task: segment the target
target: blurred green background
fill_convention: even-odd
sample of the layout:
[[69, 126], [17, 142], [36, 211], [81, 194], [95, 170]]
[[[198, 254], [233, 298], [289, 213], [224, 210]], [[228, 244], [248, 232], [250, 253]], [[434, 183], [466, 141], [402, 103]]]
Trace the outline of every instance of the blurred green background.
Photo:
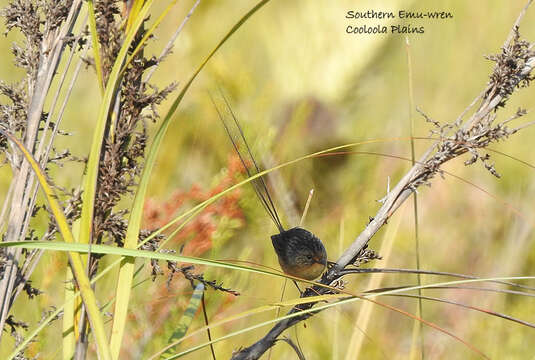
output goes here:
[[[258, 159], [266, 168], [332, 146], [372, 139], [388, 139], [410, 135], [407, 55], [404, 35], [346, 34], [345, 27], [366, 22], [344, 18], [347, 11], [399, 11], [451, 11], [453, 20], [411, 20], [402, 23], [425, 27], [425, 34], [410, 34], [415, 105], [435, 120], [451, 123], [484, 88], [494, 64], [483, 57], [499, 51], [525, 1], [478, 0], [474, 1], [281, 1], [273, 0], [257, 13], [222, 47], [192, 86], [178, 110], [166, 137], [150, 186], [151, 201], [162, 206], [177, 192], [188, 192], [193, 186], [207, 192], [218, 185], [224, 175], [232, 149], [208, 96], [221, 88], [228, 96]], [[462, 158], [447, 164], [444, 169], [473, 183], [523, 212], [524, 220], [495, 198], [453, 177], [435, 178], [431, 187], [419, 188], [420, 260], [422, 269], [490, 277], [532, 275], [535, 265], [532, 225], [533, 169], [500, 155], [490, 154], [501, 179], [496, 179], [479, 163], [465, 168]], [[353, 241], [381, 205], [376, 201], [386, 194], [388, 178], [393, 186], [411, 165], [407, 161], [364, 154], [310, 159], [272, 173], [273, 194], [286, 224], [297, 225], [310, 189], [315, 190], [305, 226], [322, 239], [332, 262]], [[356, 321], [363, 304], [359, 302], [325, 311], [296, 327], [299, 341], [307, 359], [351, 358], [406, 359], [411, 357], [413, 320], [400, 314], [375, 306], [366, 326]], [[422, 316], [476, 346], [491, 358], [532, 359], [535, 334], [529, 327], [456, 306], [424, 301]], [[134, 290], [122, 359], [145, 358], [164, 345], [187, 303], [191, 290], [186, 284], [167, 290], [164, 277], [143, 283]], [[161, 88], [173, 80], [184, 84], [197, 66], [238, 19], [254, 5], [254, 1], [202, 1], [179, 37], [172, 53], [156, 72], [153, 81]], [[201, 255], [207, 258], [245, 260], [279, 268], [268, 237], [276, 231], [248, 186], [240, 191], [238, 202], [244, 218], [218, 215], [205, 220], [215, 227], [210, 250]], [[254, 307], [279, 301], [283, 280], [253, 274], [206, 268], [206, 278], [215, 279], [243, 294], [237, 298], [212, 291], [207, 292], [208, 315], [213, 322]], [[84, 69], [77, 83], [62, 126], [74, 136], [59, 138], [57, 148], [67, 147], [77, 156], [87, 155], [99, 97], [93, 69]], [[19, 302], [13, 313], [32, 324], [39, 320], [43, 310], [62, 302], [64, 256], [47, 253], [32, 281], [46, 293], [31, 302]], [[531, 298], [472, 290], [426, 290], [424, 294], [489, 309], [534, 322]], [[394, 229], [391, 248], [384, 248], [383, 259], [370, 266], [415, 268], [413, 201], [407, 201], [390, 222]], [[428, 359], [459, 359], [480, 358], [463, 344], [424, 325], [425, 354]], [[529, 127], [493, 148], [533, 163], [532, 146], [535, 130]], [[180, 2], [158, 31], [147, 51], [158, 54], [194, 2]], [[42, 358], [57, 358], [62, 326], [58, 320], [30, 347], [29, 354], [41, 354]], [[263, 327], [214, 345], [219, 358], [229, 358], [232, 351], [258, 340], [269, 328]], [[356, 147], [360, 150], [410, 157], [409, 141], [388, 141]], [[533, 109], [533, 88], [519, 91], [498, 114], [498, 120], [511, 116], [519, 106]], [[63, 186], [75, 186], [80, 183], [82, 166], [73, 164], [64, 169], [52, 169], [52, 179]], [[273, 312], [231, 323], [212, 331], [213, 339], [276, 316]], [[12, 56], [0, 56], [0, 78], [10, 83], [25, 75], [12, 66]], [[416, 284], [416, 276], [387, 274], [378, 287]], [[528, 40], [535, 40], [535, 7], [521, 23], [520, 34]], [[370, 275], [348, 276], [348, 291], [368, 290]], [[379, 298], [386, 303], [416, 314], [415, 299]], [[290, 346], [279, 342], [272, 352], [272, 359], [295, 358]], [[414, 115], [415, 136], [428, 136], [431, 128], [420, 115]], [[96, 286], [104, 303], [114, 291], [112, 277]], [[3, 199], [11, 177], [6, 165], [0, 169], [0, 193]], [[0, 43], [6, 55], [19, 34], [10, 33]], [[378, 251], [387, 237], [383, 228], [369, 244]], [[429, 140], [416, 141], [417, 158], [430, 146]], [[207, 340], [203, 334], [181, 345], [182, 350]], [[209, 349], [203, 349], [185, 358], [209, 358]], [[423, 277], [423, 283], [442, 282], [449, 278]], [[287, 287], [287, 299], [298, 295], [293, 285]], [[156, 18], [167, 2], [156, 5], [152, 17]], [[202, 327], [202, 314], [198, 314], [192, 327]], [[390, 24], [384, 20], [368, 20], [366, 24]], [[361, 347], [357, 348], [353, 339], [364, 335]], [[165, 102], [159, 112], [164, 115], [170, 101]], [[531, 114], [513, 124], [533, 120]], [[149, 278], [148, 268], [139, 278]], [[2, 354], [9, 349], [4, 339]], [[287, 335], [296, 338], [293, 328]]]

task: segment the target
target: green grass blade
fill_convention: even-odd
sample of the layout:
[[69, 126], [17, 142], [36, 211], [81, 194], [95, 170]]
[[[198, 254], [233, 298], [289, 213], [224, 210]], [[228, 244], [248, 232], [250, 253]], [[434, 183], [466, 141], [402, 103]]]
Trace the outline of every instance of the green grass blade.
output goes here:
[[[78, 293], [73, 283], [74, 279], [71, 268], [67, 267], [65, 283], [66, 283], [64, 294], [65, 298], [63, 316], [63, 329], [62, 333], [63, 341], [63, 360], [69, 360], [73, 359], [76, 345], [75, 322], [77, 311], [80, 307], [80, 302], [79, 298], [74, 301], [70, 301], [67, 299], [74, 299]], [[73, 235], [75, 235], [75, 238], [79, 237], [79, 221], [75, 221], [72, 228]]]
[[[129, 220], [129, 226], [126, 237], [125, 244], [126, 248], [134, 249], [137, 245], [137, 241], [139, 232], [142, 215], [143, 205], [153, 167], [162, 141], [175, 111], [194, 80], [210, 59], [217, 51], [240, 26], [269, 0], [263, 0], [254, 7], [237, 22], [209, 54], [196, 70], [176, 98], [157, 132], [149, 150], [145, 165], [137, 191]], [[122, 260], [117, 289], [117, 300], [115, 305], [114, 320], [111, 337], [111, 345], [113, 358], [117, 360], [124, 331], [134, 268], [133, 258]], [[168, 12], [173, 2], [166, 9], [149, 32], [153, 30], [161, 21]], [[142, 10], [138, 16], [141, 20], [145, 15]], [[128, 62], [132, 59], [138, 49], [136, 48], [133, 55], [129, 57]], [[90, 223], [86, 223], [84, 228], [89, 229]], [[92, 151], [100, 151], [96, 148], [92, 148]], [[91, 175], [96, 177], [96, 168], [95, 173]], [[104, 128], [102, 124], [102, 132]], [[98, 160], [98, 156], [94, 159]], [[87, 215], [89, 219], [89, 213]]]
[[[135, 20], [139, 15], [139, 13], [143, 5], [144, 0], [134, 0], [132, 5], [130, 5], [131, 7], [130, 11], [128, 15], [126, 28], [126, 32], [130, 31]], [[127, 6], [126, 4], [123, 6]]]
[[[113, 98], [116, 92], [117, 87], [120, 82], [120, 76], [122, 65], [137, 31], [143, 22], [143, 20], [147, 15], [153, 1], [147, 0], [140, 11], [138, 16], [127, 34], [124, 42], [115, 61], [106, 85], [101, 105], [100, 105], [87, 166], [87, 173], [84, 179], [84, 186], [82, 212], [80, 223], [80, 235], [79, 239], [80, 243], [89, 244], [91, 237], [93, 216], [94, 212], [95, 197], [100, 156], [104, 133]], [[113, 354], [118, 354], [117, 344], [115, 343]], [[113, 356], [110, 349], [110, 357]]]
[[140, 11], [139, 16], [128, 33], [116, 59], [109, 77], [98, 113], [90, 151], [87, 166], [87, 173], [84, 179], [84, 191], [82, 197], [82, 212], [80, 222], [80, 231], [79, 242], [86, 244], [90, 243], [95, 201], [95, 197], [100, 156], [104, 133], [113, 98], [117, 87], [120, 82], [120, 74], [123, 62], [127, 55], [129, 47], [133, 40], [138, 28], [140, 27], [152, 4], [152, 0], [148, 0]]
[[121, 345], [127, 318], [128, 308], [131, 293], [134, 270], [135, 270], [135, 258], [131, 257], [128, 257], [121, 260], [117, 282], [116, 299], [114, 309], [114, 315], [110, 343], [113, 359], [118, 359], [119, 357]]
[[[64, 242], [28, 241], [21, 241], [17, 242], [6, 242], [0, 243], [0, 247], [16, 247], [30, 249], [38, 249], [79, 253], [90, 253], [108, 255], [114, 255], [126, 257], [150, 259], [169, 261], [181, 262], [193, 264], [226, 268], [236, 270], [242, 270], [255, 273], [280, 277], [287, 277], [299, 280], [298, 278], [289, 277], [281, 272], [266, 270], [243, 265], [239, 265], [228, 262], [216, 260], [211, 260], [200, 258], [142, 250], [129, 249], [112, 246], [96, 244], [88, 244]], [[308, 283], [317, 284], [310, 281], [304, 281]]]
[[[115, 306], [110, 345], [112, 353], [113, 359], [118, 359], [126, 324], [129, 302], [131, 293], [134, 270], [134, 258], [129, 257], [122, 260], [120, 267], [117, 281]], [[143, 176], [135, 196], [130, 214], [128, 227], [124, 245], [125, 248], [134, 249], [138, 246], [138, 239], [146, 191], [138, 189], [142, 188], [146, 189], [148, 184], [143, 182]], [[131, 55], [127, 59], [125, 64], [122, 68], [124, 71], [130, 62], [155, 29], [161, 22], [175, 4], [177, 0], [173, 0], [166, 8], [147, 32]], [[142, 1], [137, 1], [133, 6], [128, 20], [128, 24], [141, 15], [140, 12]], [[126, 29], [130, 29], [129, 25]]]
[[[190, 299], [188, 306], [185, 311], [178, 324], [177, 328], [169, 338], [168, 343], [173, 343], [184, 337], [188, 330], [198, 309], [201, 304], [201, 300], [204, 292], [204, 285], [200, 282], [195, 288], [194, 292]], [[175, 346], [170, 346], [164, 354], [164, 356], [168, 356], [172, 355], [173, 350]]]
[[123, 62], [127, 55], [128, 50], [133, 40], [137, 30], [141, 25], [144, 19], [147, 15], [153, 0], [147, 0], [131, 30], [127, 35], [116, 59], [109, 77], [102, 101], [98, 111], [94, 133], [87, 166], [87, 173], [84, 180], [84, 190], [82, 198], [83, 203], [82, 208], [80, 235], [79, 241], [83, 243], [88, 243], [91, 236], [97, 178], [101, 149], [105, 129], [112, 101], [117, 87], [120, 82], [120, 74]]
[[63, 327], [62, 336], [63, 340], [62, 342], [63, 360], [70, 360], [73, 358], [75, 349], [74, 316], [75, 314], [75, 301], [69, 302], [66, 300], [72, 298], [75, 293], [74, 280], [72, 272], [70, 267], [66, 267], [65, 293], [65, 309], [63, 313]]
[[[77, 283], [80, 289], [82, 296], [95, 337], [100, 358], [107, 360], [111, 358], [111, 353], [108, 345], [103, 322], [97, 303], [95, 295], [91, 288], [89, 280], [85, 273], [82, 260], [80, 254], [75, 252], [68, 253], [70, 263]], [[29, 152], [20, 141], [8, 133], [0, 129], [0, 132], [7, 137], [14, 143], [15, 143], [26, 159], [30, 164], [44, 192], [61, 234], [64, 240], [68, 243], [75, 243], [72, 234], [62, 209], [53, 190], [48, 184], [45, 175], [40, 168], [38, 164]]]

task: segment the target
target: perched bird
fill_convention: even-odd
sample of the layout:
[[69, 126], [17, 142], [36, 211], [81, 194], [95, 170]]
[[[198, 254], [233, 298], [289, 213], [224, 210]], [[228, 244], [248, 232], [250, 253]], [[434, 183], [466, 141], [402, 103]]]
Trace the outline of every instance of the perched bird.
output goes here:
[[[272, 243], [278, 258], [279, 263], [283, 271], [289, 275], [308, 280], [313, 280], [319, 277], [325, 269], [327, 264], [327, 256], [325, 248], [321, 240], [309, 231], [299, 227], [295, 227], [285, 230], [282, 224], [263, 177], [259, 177], [251, 182], [260, 201], [280, 233], [271, 236]], [[242, 129], [226, 98], [222, 96], [232, 120], [227, 119], [219, 109], [212, 97], [212, 101], [230, 139], [249, 177], [261, 172], [248, 144]]]

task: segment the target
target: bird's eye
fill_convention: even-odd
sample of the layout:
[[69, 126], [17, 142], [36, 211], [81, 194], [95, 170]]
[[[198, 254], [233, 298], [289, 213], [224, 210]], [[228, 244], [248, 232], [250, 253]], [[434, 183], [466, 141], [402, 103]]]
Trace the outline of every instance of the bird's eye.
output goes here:
[[307, 255], [306, 258], [307, 256], [307, 260], [312, 260], [313, 259], [312, 255]]

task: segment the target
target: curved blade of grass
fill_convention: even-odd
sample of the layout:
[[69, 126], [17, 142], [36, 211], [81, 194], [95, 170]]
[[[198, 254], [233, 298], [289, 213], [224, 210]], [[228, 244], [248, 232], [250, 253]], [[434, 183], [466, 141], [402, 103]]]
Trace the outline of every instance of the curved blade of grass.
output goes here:
[[465, 290], [475, 291], [488, 292], [492, 292], [500, 294], [511, 295], [515, 295], [529, 297], [535, 297], [535, 294], [533, 293], [522, 291], [503, 289], [489, 288], [469, 286], [445, 286], [443, 287], [435, 287], [432, 289], [442, 289]]
[[[75, 252], [69, 252], [68, 257], [77, 283], [80, 289], [83, 301], [86, 307], [91, 326], [96, 340], [98, 353], [101, 358], [106, 360], [111, 359], [110, 349], [108, 345], [103, 322], [96, 300], [95, 295], [91, 288], [89, 280], [85, 273], [82, 260], [80, 254]], [[66, 243], [75, 243], [66, 218], [53, 190], [48, 184], [45, 175], [41, 170], [38, 164], [29, 152], [19, 140], [0, 128], [0, 132], [15, 143], [26, 159], [30, 164], [44, 192], [61, 234]]]
[[[125, 243], [125, 247], [133, 249], [137, 246], [137, 241], [141, 222], [143, 206], [148, 185], [152, 171], [160, 146], [174, 113], [194, 80], [204, 67], [217, 51], [240, 26], [269, 0], [262, 0], [239, 20], [208, 55], [196, 70], [176, 98], [166, 115], [156, 134], [148, 152], [142, 175], [136, 193], [130, 217]], [[134, 268], [133, 259], [123, 259], [119, 275], [117, 291], [117, 300], [115, 306], [115, 311], [111, 339], [111, 346], [115, 360], [117, 359], [126, 321], [126, 317]], [[167, 8], [152, 29], [163, 19], [170, 7]], [[108, 111], [101, 113], [103, 124]], [[141, 11], [138, 16], [138, 20], [144, 18], [145, 14]], [[91, 151], [99, 151], [99, 148], [94, 147]], [[95, 174], [91, 176], [96, 176], [97, 167], [95, 167]], [[86, 225], [86, 229], [89, 229], [90, 223]], [[102, 124], [102, 133], [105, 128]], [[139, 49], [135, 49], [134, 54]], [[107, 106], [111, 103], [111, 96], [110, 101]], [[133, 58], [132, 55], [129, 60]]]
[[84, 180], [82, 199], [83, 203], [82, 208], [80, 224], [80, 237], [79, 242], [88, 244], [91, 237], [97, 179], [100, 156], [104, 133], [113, 97], [120, 82], [119, 74], [130, 45], [133, 40], [138, 28], [140, 27], [152, 4], [153, 0], [147, 0], [144, 5], [130, 32], [129, 31], [112, 68], [98, 113], [87, 165], [87, 173]]
[[144, 0], [134, 0], [134, 1], [129, 12], [127, 22], [126, 28], [126, 32], [129, 32], [131, 29], [135, 20], [139, 15], [139, 13], [143, 5]]
[[[116, 290], [116, 300], [114, 306], [114, 313], [110, 343], [113, 359], [118, 359], [125, 329], [134, 271], [134, 258], [129, 257], [123, 259], [121, 263], [118, 275]], [[138, 240], [146, 191], [139, 189], [142, 187], [146, 188], [149, 182], [144, 182], [143, 177], [136, 193], [130, 213], [128, 226], [124, 244], [124, 248], [135, 249], [138, 245]], [[173, 0], [166, 8], [142, 39], [135, 50], [128, 58], [118, 77], [121, 78], [123, 72], [150, 35], [165, 17], [173, 6], [177, 3]], [[144, 15], [140, 11], [142, 1], [137, 1], [132, 8], [128, 20], [128, 24], [132, 22], [135, 17]], [[126, 27], [130, 30], [130, 25]], [[146, 181], [149, 181], [148, 175]]]
[[[115, 255], [124, 257], [128, 257], [150, 259], [179, 262], [238, 270], [277, 277], [290, 279], [327, 288], [327, 289], [339, 291], [351, 296], [357, 296], [349, 292], [345, 292], [324, 284], [296, 277], [286, 274], [281, 271], [267, 270], [260, 268], [243, 265], [239, 265], [232, 262], [217, 260], [212, 260], [181, 255], [143, 250], [128, 249], [119, 247], [97, 244], [87, 244], [62, 242], [32, 241], [18, 241], [16, 242], [6, 242], [0, 243], [0, 248], [5, 247], [10, 247], [59, 251], [82, 253], [91, 253], [107, 255]], [[299, 302], [294, 303], [299, 305]], [[115, 262], [112, 266], [116, 265]]]
[[[192, 322], [195, 315], [201, 304], [201, 300], [204, 292], [204, 285], [200, 282], [196, 287], [190, 299], [188, 306], [185, 311], [178, 324], [177, 328], [169, 338], [168, 343], [172, 343], [184, 337], [188, 330]], [[172, 347], [168, 347], [164, 355], [170, 356], [175, 346], [170, 346]]]
[[[382, 272], [385, 273], [410, 274], [419, 274], [426, 275], [443, 276], [454, 277], [468, 279], [477, 279], [477, 276], [461, 274], [459, 273], [446, 272], [423, 270], [396, 268], [356, 268], [348, 270], [349, 269], [343, 269], [343, 274], [347, 275], [351, 273], [357, 273], [361, 274]], [[510, 282], [498, 281], [492, 281], [497, 284], [526, 289], [529, 290], [535, 290], [535, 287], [532, 287], [515, 283]], [[367, 290], [371, 292], [373, 290]]]
[[314, 282], [288, 276], [281, 272], [265, 270], [260, 268], [256, 268], [243, 265], [239, 265], [228, 262], [215, 260], [211, 260], [187, 256], [143, 250], [130, 249], [98, 244], [87, 244], [66, 242], [28, 241], [20, 241], [16, 242], [4, 242], [0, 243], [0, 248], [5, 247], [14, 247], [30, 249], [38, 249], [79, 253], [91, 253], [107, 255], [115, 255], [125, 257], [139, 258], [179, 262], [226, 268], [236, 270], [242, 270], [255, 273], [280, 277], [287, 277], [308, 282], [308, 283], [320, 285]]
[[[94, 210], [100, 155], [107, 121], [113, 99], [120, 81], [120, 76], [122, 65], [135, 35], [148, 13], [153, 1], [147, 0], [139, 12], [138, 16], [129, 30], [118, 54], [107, 82], [97, 118], [87, 165], [87, 173], [84, 179], [84, 191], [82, 195], [82, 207], [80, 223], [80, 233], [79, 242], [86, 244], [90, 242], [92, 230], [92, 225]], [[118, 355], [118, 346], [115, 340], [111, 349], [109, 355]]]
[[94, 4], [93, 0], [88, 0], [87, 3], [88, 7], [89, 23], [94, 60], [95, 60], [95, 66], [97, 75], [97, 79], [101, 95], [103, 95], [104, 91], [104, 83], [100, 55], [100, 49], [97, 32], [96, 25], [96, 17], [94, 9]]
[[[65, 303], [59, 306], [33, 330], [26, 334], [25, 338], [17, 347], [5, 360], [12, 360], [31, 342], [33, 338], [64, 310], [64, 308], [75, 300], [80, 294], [80, 292], [75, 292], [72, 297], [67, 298]], [[209, 327], [214, 327], [232, 321], [237, 320], [243, 317], [262, 312], [269, 311], [282, 306], [291, 306], [293, 305], [285, 302], [283, 303], [277, 303], [273, 305], [265, 305], [227, 318], [216, 323], [212, 323]], [[93, 278], [91, 280], [91, 284], [95, 283], [108, 273], [117, 265], [121, 262], [121, 258], [113, 262]], [[184, 337], [175, 344], [169, 344], [173, 346], [186, 339], [196, 334], [201, 331], [206, 331], [206, 327], [203, 327]], [[323, 295], [318, 299], [315, 297], [310, 297], [306, 299], [313, 301], [316, 300], [321, 301], [330, 299], [324, 298], [327, 296], [336, 296], [334, 295]], [[156, 357], [168, 348], [165, 348], [155, 355]]]

